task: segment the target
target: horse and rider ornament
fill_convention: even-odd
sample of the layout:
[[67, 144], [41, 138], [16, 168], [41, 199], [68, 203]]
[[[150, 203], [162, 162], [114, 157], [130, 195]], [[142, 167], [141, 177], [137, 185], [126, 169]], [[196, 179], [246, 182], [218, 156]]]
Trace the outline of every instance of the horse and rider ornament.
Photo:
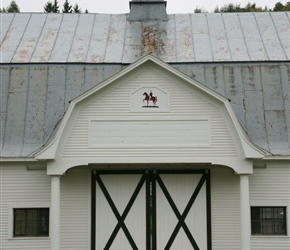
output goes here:
[[152, 91], [151, 90], [149, 94], [146, 92], [143, 93], [143, 98], [144, 96], [143, 103], [144, 103], [148, 104], [141, 107], [143, 108], [160, 108], [156, 105], [157, 101], [157, 96], [154, 96]]
[[169, 96], [167, 92], [158, 87], [154, 86], [150, 85], [152, 86], [140, 87], [134, 91], [131, 92], [131, 96], [130, 109], [131, 112], [143, 112], [147, 113], [162, 112], [168, 112], [169, 110]]

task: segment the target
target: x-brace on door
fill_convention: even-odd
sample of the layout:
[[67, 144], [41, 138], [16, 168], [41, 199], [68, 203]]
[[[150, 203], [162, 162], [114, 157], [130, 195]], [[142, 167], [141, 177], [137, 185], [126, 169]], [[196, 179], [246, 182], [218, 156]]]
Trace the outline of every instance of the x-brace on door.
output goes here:
[[176, 170], [141, 170], [139, 171], [93, 171], [92, 178], [92, 212], [91, 235], [91, 249], [131, 249], [138, 250], [181, 249], [211, 250], [211, 223], [210, 200], [210, 174], [208, 170], [188, 170], [184, 171]]

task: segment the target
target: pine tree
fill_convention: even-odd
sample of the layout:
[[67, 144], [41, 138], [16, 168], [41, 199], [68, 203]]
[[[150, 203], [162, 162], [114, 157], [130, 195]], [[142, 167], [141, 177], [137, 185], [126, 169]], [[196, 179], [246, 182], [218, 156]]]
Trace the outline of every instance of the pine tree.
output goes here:
[[53, 6], [52, 2], [48, 1], [44, 6], [44, 12], [47, 13], [52, 13], [53, 11]]
[[58, 1], [56, 0], [54, 0], [53, 8], [53, 12], [55, 13], [59, 13], [59, 8]]
[[63, 8], [62, 12], [65, 13], [72, 13], [72, 6], [68, 0], [65, 0], [64, 5], [63, 3]]
[[47, 2], [44, 6], [44, 12], [49, 13], [59, 13], [59, 6], [57, 0], [54, 0], [54, 3], [53, 3], [50, 1]]
[[76, 3], [73, 8], [73, 12], [76, 13], [81, 13], [81, 9], [79, 7], [77, 3]]
[[20, 9], [17, 3], [15, 2], [17, 1], [12, 0], [8, 6], [7, 6], [6, 10], [4, 8], [2, 9], [6, 11], [3, 11], [3, 12], [7, 11], [5, 12], [20, 12]]

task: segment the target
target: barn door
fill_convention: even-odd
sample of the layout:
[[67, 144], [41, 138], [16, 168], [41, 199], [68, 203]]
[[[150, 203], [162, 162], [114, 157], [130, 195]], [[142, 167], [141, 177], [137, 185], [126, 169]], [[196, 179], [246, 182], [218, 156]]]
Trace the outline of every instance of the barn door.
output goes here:
[[154, 249], [162, 249], [187, 250], [191, 249], [198, 250], [211, 250], [211, 224], [210, 201], [210, 174], [205, 171], [157, 171], [153, 176], [154, 179], [152, 188], [155, 195], [153, 204], [155, 213], [153, 214], [155, 223], [154, 224], [153, 234], [156, 239], [153, 239]]
[[209, 173], [204, 171], [94, 171], [92, 181], [92, 227], [91, 250], [110, 249], [126, 249], [143, 250], [176, 249], [180, 250], [184, 249], [207, 250], [211, 250], [210, 205], [210, 190]]

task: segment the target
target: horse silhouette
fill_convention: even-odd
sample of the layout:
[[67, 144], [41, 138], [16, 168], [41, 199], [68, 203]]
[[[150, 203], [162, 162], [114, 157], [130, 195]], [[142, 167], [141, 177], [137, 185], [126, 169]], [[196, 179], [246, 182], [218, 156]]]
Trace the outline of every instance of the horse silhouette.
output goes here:
[[149, 101], [152, 101], [154, 106], [156, 106], [157, 100], [157, 96], [153, 96], [152, 92], [150, 92], [150, 96], [146, 91], [145, 93], [144, 91], [143, 96], [145, 96], [143, 100], [144, 103], [146, 101], [147, 102], [147, 106], [149, 105]]

